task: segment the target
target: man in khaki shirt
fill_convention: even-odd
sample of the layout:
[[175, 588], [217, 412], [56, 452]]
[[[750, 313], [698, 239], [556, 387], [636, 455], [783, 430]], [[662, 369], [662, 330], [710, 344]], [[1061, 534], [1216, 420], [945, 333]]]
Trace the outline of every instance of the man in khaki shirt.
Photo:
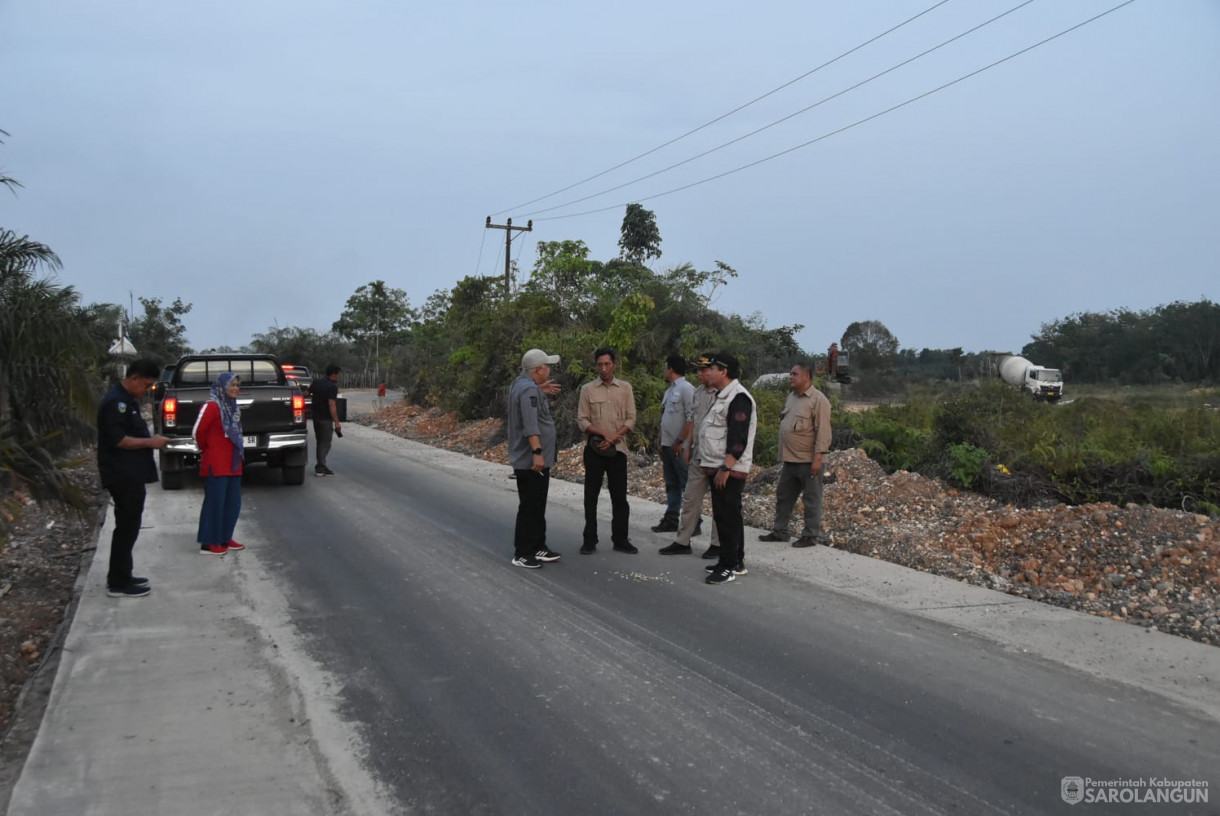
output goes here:
[[612, 506], [611, 538], [614, 550], [634, 554], [639, 550], [628, 540], [629, 508], [627, 497], [627, 455], [626, 436], [635, 427], [636, 411], [632, 386], [614, 376], [618, 361], [617, 351], [609, 347], [599, 347], [594, 354], [599, 379], [583, 385], [579, 395], [577, 417], [579, 427], [588, 437], [583, 456], [585, 471], [584, 494], [585, 524], [581, 554], [594, 554], [598, 542], [597, 521], [597, 504], [604, 476], [608, 483]]
[[790, 373], [791, 392], [787, 397], [781, 417], [779, 436], [779, 447], [782, 463], [781, 472], [776, 487], [776, 513], [771, 532], [758, 537], [761, 541], [780, 542], [789, 540], [789, 525], [798, 495], [802, 498], [804, 509], [804, 527], [801, 535], [791, 546], [806, 547], [825, 541], [822, 529], [822, 485], [823, 455], [831, 445], [830, 406], [828, 399], [812, 384], [812, 372], [807, 364], [795, 364]]

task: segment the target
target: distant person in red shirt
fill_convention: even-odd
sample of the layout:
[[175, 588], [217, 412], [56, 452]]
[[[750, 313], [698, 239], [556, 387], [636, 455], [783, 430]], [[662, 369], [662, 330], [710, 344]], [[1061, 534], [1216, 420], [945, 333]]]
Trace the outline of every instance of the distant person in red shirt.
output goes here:
[[379, 383], [377, 390], [377, 396], [378, 400], [377, 405], [379, 411], [383, 408], [386, 395], [386, 383], [383, 381]]
[[193, 430], [193, 435], [200, 452], [199, 476], [205, 479], [205, 492], [198, 530], [201, 553], [222, 556], [228, 552], [244, 549], [244, 545], [232, 540], [241, 507], [241, 478], [243, 471], [244, 446], [241, 424], [241, 412], [236, 400], [240, 390], [240, 379], [233, 372], [224, 372], [218, 376], [211, 390], [211, 397], [201, 408]]
[[837, 343], [832, 343], [828, 349], [827, 366], [828, 376], [833, 379], [838, 373], [838, 367], [839, 349]]

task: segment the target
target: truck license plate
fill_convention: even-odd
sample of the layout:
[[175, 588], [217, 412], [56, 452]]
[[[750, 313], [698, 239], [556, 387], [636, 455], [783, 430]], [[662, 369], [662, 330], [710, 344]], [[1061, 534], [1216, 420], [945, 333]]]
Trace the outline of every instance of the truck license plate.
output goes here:
[[244, 447], [257, 447], [258, 443], [258, 436], [244, 436]]

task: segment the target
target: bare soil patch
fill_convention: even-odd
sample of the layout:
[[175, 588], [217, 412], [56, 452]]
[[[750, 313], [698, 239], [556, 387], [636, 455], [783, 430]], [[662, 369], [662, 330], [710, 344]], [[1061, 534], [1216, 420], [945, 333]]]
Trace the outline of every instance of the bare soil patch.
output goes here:
[[2, 810], [38, 728], [52, 684], [68, 616], [75, 604], [79, 574], [92, 556], [105, 499], [92, 452], [87, 450], [69, 476], [91, 500], [91, 506], [83, 514], [56, 504], [38, 504], [25, 492], [12, 493], [0, 499], [0, 510], [10, 528], [10, 540], [0, 543], [0, 770], [0, 806]]

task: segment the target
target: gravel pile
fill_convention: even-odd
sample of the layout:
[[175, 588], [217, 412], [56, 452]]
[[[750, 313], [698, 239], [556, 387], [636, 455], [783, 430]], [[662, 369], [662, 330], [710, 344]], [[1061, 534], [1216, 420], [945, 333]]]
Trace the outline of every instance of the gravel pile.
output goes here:
[[[1220, 537], [1217, 522], [1205, 516], [1149, 507], [1118, 507], [1107, 503], [1021, 510], [910, 472], [887, 474], [860, 449], [828, 453], [824, 501], [825, 529], [833, 547], [1027, 598], [1178, 635], [1211, 645], [1220, 645]], [[502, 423], [498, 418], [460, 424], [452, 415], [401, 403], [359, 420], [399, 435], [494, 462], [507, 462]], [[748, 525], [769, 529], [774, 509], [774, 484], [778, 469], [754, 470], [743, 502]], [[633, 455], [628, 487], [634, 495], [663, 503], [665, 496], [659, 459], [638, 453]], [[580, 482], [583, 476], [580, 445], [559, 452], [555, 477]]]

